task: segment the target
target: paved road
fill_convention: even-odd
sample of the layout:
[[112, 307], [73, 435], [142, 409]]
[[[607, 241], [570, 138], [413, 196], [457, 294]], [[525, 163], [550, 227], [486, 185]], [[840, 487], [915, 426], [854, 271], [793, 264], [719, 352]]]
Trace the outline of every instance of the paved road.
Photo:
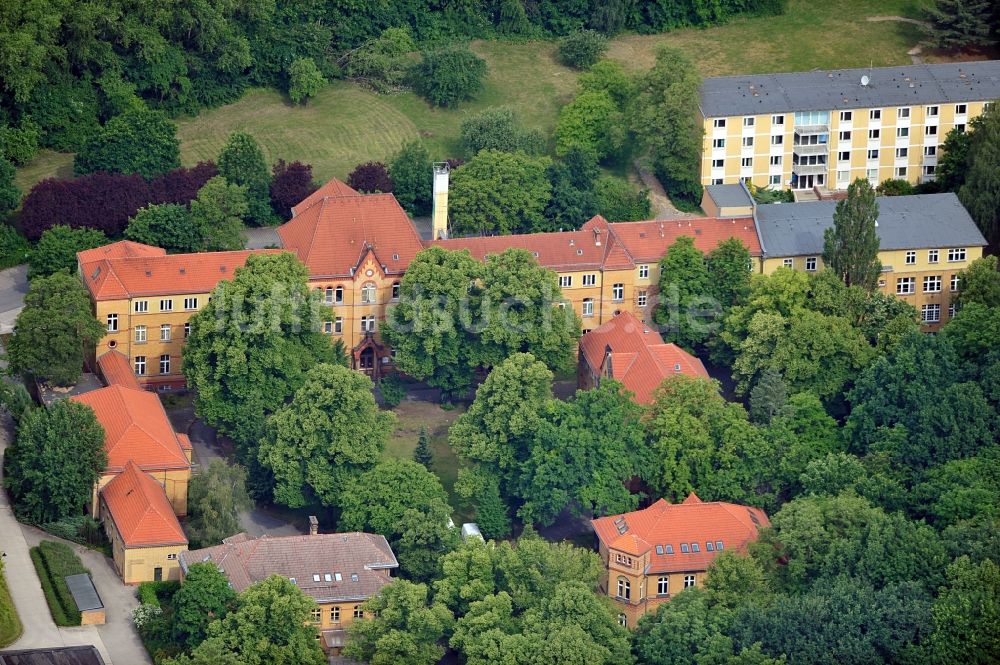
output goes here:
[[[0, 549], [4, 551], [5, 575], [14, 603], [24, 627], [24, 634], [9, 648], [14, 649], [24, 649], [59, 646], [94, 645], [109, 664], [128, 665], [132, 663], [149, 663], [148, 659], [131, 660], [112, 658], [98, 630], [93, 626], [58, 628], [52, 619], [29, 554], [29, 545], [25, 538], [20, 525], [16, 520], [5, 492], [0, 489]], [[0, 426], [0, 456], [9, 443], [9, 422], [2, 422]], [[0, 480], [2, 480], [2, 466], [0, 466]]]
[[[195, 416], [193, 407], [168, 408], [168, 416], [177, 431], [186, 432], [191, 440], [194, 451], [194, 460], [198, 465], [206, 466], [215, 459], [229, 460], [218, 441], [214, 429], [207, 425]], [[266, 534], [274, 536], [300, 535], [306, 532], [295, 525], [270, 512], [267, 506], [256, 506], [249, 510], [240, 512], [239, 517], [242, 529], [251, 536], [260, 536]]]
[[23, 307], [23, 302], [28, 286], [26, 265], [21, 265], [12, 268], [0, 271], [0, 335], [11, 332], [17, 316]]

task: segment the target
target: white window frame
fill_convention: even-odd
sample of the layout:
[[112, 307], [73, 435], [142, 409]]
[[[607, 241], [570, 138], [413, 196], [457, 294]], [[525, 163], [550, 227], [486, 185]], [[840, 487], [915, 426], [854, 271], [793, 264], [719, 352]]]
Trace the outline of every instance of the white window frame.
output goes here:
[[171, 367], [171, 359], [169, 354], [161, 354], [159, 359], [159, 363], [160, 375], [169, 375]]
[[924, 324], [930, 324], [939, 323], [941, 319], [941, 305], [937, 303], [928, 303], [921, 306], [921, 322]]
[[173, 309], [172, 304], [173, 306], [173, 299], [161, 299], [159, 303], [160, 311], [163, 312], [171, 312]]
[[695, 587], [696, 585], [696, 579], [695, 575], [685, 575], [684, 580], [684, 589]]
[[134, 356], [134, 371], [137, 376], [145, 376], [146, 372], [146, 356]]
[[559, 275], [559, 284], [560, 288], [568, 288], [572, 286], [572, 276], [568, 275]]
[[592, 298], [585, 298], [582, 302], [582, 317], [594, 317], [594, 302]]
[[592, 274], [587, 274], [583, 275], [583, 286], [596, 286], [596, 274], [590, 273]]
[[817, 257], [807, 257], [805, 261], [805, 270], [812, 272], [817, 270]]
[[637, 307], [647, 307], [647, 297], [648, 299], [647, 291], [642, 290], [637, 293]]
[[624, 283], [614, 283], [612, 289], [612, 302], [624, 302]]
[[171, 341], [172, 333], [172, 326], [169, 324], [160, 324], [160, 341], [167, 342]]
[[147, 326], [143, 325], [136, 325], [134, 328], [134, 341], [137, 343], [146, 343], [148, 339], [147, 330]]
[[902, 277], [898, 278], [897, 277], [896, 290], [897, 295], [913, 295], [916, 291], [916, 281], [915, 277]]
[[638, 277], [641, 279], [649, 279], [649, 264], [642, 264], [638, 266]]
[[106, 318], [107, 322], [107, 332], [111, 333], [118, 332], [119, 318], [117, 313], [109, 313]]
[[184, 300], [184, 309], [187, 311], [192, 311], [198, 308], [198, 297], [185, 297]]
[[923, 293], [940, 293], [942, 289], [942, 277], [939, 275], [925, 275], [923, 279]]
[[148, 300], [136, 300], [133, 304], [133, 311], [136, 313], [148, 313]]
[[965, 261], [967, 256], [967, 252], [966, 248], [949, 248], [948, 253], [948, 262], [961, 262]]

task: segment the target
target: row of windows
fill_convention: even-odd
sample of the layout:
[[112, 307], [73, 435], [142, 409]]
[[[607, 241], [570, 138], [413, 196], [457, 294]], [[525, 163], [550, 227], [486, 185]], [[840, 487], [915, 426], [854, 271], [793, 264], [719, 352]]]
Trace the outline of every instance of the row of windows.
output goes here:
[[[135, 300], [133, 303], [133, 311], [136, 313], [149, 313], [149, 300]], [[189, 311], [198, 309], [199, 301], [199, 297], [186, 297], [183, 300], [183, 309]], [[159, 302], [159, 312], [169, 312], [173, 311], [174, 299], [161, 299]]]
[[[343, 317], [337, 317], [332, 321], [328, 321], [324, 322], [324, 334], [343, 334]], [[373, 314], [360, 317], [360, 332], [375, 332], [376, 328], [376, 318]]]
[[[582, 274], [582, 286], [587, 287], [596, 285], [596, 274]], [[568, 288], [573, 286], [573, 275], [564, 275], [559, 277], [559, 284], [561, 288]], [[649, 265], [638, 265], [638, 275], [640, 279], [648, 279], [649, 275]], [[622, 285], [616, 284], [617, 287]]]
[[[896, 286], [896, 291], [898, 295], [908, 295], [916, 293], [916, 277], [902, 277], [897, 279]], [[939, 293], [942, 289], [942, 276], [925, 276], [923, 279], [923, 293]], [[953, 293], [959, 290], [959, 275], [952, 275], [950, 282], [950, 288]]]
[[[144, 343], [148, 341], [147, 330], [147, 325], [138, 325], [134, 327], [134, 341], [137, 343]], [[159, 327], [159, 341], [164, 342], [169, 342], [172, 338], [172, 330], [173, 326], [169, 324], [161, 324]], [[113, 315], [108, 315], [108, 332], [113, 332], [117, 331], [117, 315]], [[183, 338], [186, 339], [190, 335], [191, 326], [190, 322], [183, 324]], [[116, 318], [112, 321], [113, 316]]]
[[[770, 137], [770, 145], [783, 145], [784, 135], [774, 135]], [[741, 143], [743, 147], [754, 147], [754, 137], [750, 136], [742, 137]], [[726, 144], [726, 138], [715, 138], [713, 141], [713, 148], [725, 148]]]
[[[339, 606], [334, 606], [329, 609], [329, 620], [333, 623], [339, 623], [341, 619], [340, 608]], [[311, 611], [311, 622], [315, 625], [319, 625], [321, 621], [322, 611], [320, 608], [313, 608]], [[355, 605], [353, 608], [353, 618], [358, 619], [363, 618], [364, 614], [361, 605]]]
[[[807, 257], [805, 260], [805, 270], [810, 271], [817, 271], [817, 257]], [[783, 267], [790, 268], [794, 268], [794, 260], [791, 258], [784, 258], [783, 261]]]
[[[318, 290], [324, 290], [324, 302], [328, 305], [339, 305], [344, 303], [344, 286], [319, 288]], [[377, 287], [373, 282], [368, 282], [363, 285], [360, 292], [362, 304], [377, 304]], [[400, 282], [394, 282], [391, 287], [391, 300], [398, 300], [400, 293]]]
[[[147, 373], [147, 356], [134, 356], [134, 371], [137, 376], [145, 376]], [[162, 375], [170, 374], [171, 364], [171, 357], [167, 354], [159, 356], [159, 373]]]
[[[616, 597], [623, 600], [631, 600], [631, 583], [629, 579], [624, 577], [619, 576], [617, 579], [616, 590]], [[662, 596], [669, 595], [669, 577], [662, 576], [657, 578], [657, 595]], [[696, 576], [692, 574], [690, 575], [685, 575], [683, 584], [685, 589], [696, 586]]]
[[[960, 262], [966, 260], [967, 252], [967, 248], [948, 248], [947, 260], [950, 262]], [[927, 259], [928, 263], [939, 263], [940, 251], [936, 249], [928, 250]], [[910, 265], [915, 264], [917, 259], [917, 253], [914, 249], [906, 252], [905, 259], [905, 264]]]
[[[795, 120], [797, 125], [821, 125], [828, 124], [829, 116], [828, 112], [812, 112], [808, 113], [795, 113]], [[938, 118], [940, 109], [937, 105], [925, 106], [925, 117]], [[911, 115], [911, 107], [898, 107], [897, 112], [897, 119], [908, 119]], [[869, 109], [869, 120], [880, 121], [882, 117], [882, 109]], [[839, 116], [841, 122], [852, 122], [854, 111], [840, 111]], [[967, 104], [955, 104], [954, 109], [955, 115], [967, 115]], [[725, 128], [727, 124], [727, 118], [714, 118], [713, 123], [713, 128]], [[773, 125], [784, 125], [784, 114], [772, 115], [771, 120]], [[755, 117], [747, 116], [742, 119], [742, 126], [747, 127], [755, 126]]]

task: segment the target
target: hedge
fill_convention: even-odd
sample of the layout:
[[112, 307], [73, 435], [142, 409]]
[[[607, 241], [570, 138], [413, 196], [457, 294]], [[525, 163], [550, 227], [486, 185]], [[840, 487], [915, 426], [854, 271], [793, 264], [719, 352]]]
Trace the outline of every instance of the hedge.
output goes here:
[[31, 548], [30, 555], [34, 564], [45, 596], [55, 623], [59, 626], [79, 626], [81, 622], [81, 615], [69, 590], [64, 578], [71, 575], [90, 572], [71, 549], [67, 545], [50, 541], [42, 541], [39, 546]]

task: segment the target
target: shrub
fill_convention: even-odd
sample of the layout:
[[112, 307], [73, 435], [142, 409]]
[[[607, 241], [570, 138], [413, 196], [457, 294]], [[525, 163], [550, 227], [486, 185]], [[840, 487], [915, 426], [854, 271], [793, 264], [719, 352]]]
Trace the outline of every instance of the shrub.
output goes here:
[[[150, 625], [150, 623], [163, 614], [161, 607], [157, 604], [148, 604], [143, 601], [141, 605], [133, 609], [131, 615], [133, 623], [140, 632], [145, 628]], [[142, 596], [142, 588], [140, 584], [140, 599]]]
[[373, 193], [377, 192], [388, 193], [393, 192], [393, 183], [386, 167], [382, 162], [368, 162], [357, 166], [349, 175], [347, 179], [347, 184], [354, 189], [366, 193]]
[[568, 35], [560, 40], [558, 47], [558, 57], [562, 64], [578, 69], [588, 69], [601, 59], [608, 47], [608, 40], [604, 35], [592, 30], [584, 30]]
[[84, 143], [74, 160], [74, 173], [83, 174], [98, 172], [137, 173], [150, 180], [180, 166], [179, 141], [176, 136], [177, 128], [164, 112], [140, 109], [128, 111], [111, 119], [103, 128]]
[[137, 593], [138, 599], [142, 606], [152, 606], [158, 608], [160, 607], [160, 602], [156, 593], [156, 589], [153, 582], [144, 582], [139, 585]]
[[4, 269], [24, 263], [27, 259], [30, 251], [30, 246], [27, 240], [11, 226], [6, 224], [0, 224], [0, 269]]
[[103, 544], [105, 540], [99, 523], [88, 515], [77, 515], [79, 516], [66, 517], [58, 521], [42, 524], [41, 528], [48, 533], [70, 541], [89, 546], [98, 546]]
[[64, 544], [43, 540], [37, 547], [31, 548], [30, 553], [55, 623], [60, 626], [79, 626], [81, 620], [80, 613], [64, 579], [66, 576], [90, 572], [82, 563], [70, 547]]
[[380, 392], [384, 405], [389, 408], [393, 408], [399, 405], [405, 398], [406, 394], [406, 390], [401, 380], [397, 374], [392, 374], [382, 378], [379, 383]]
[[385, 29], [379, 37], [368, 41], [348, 55], [345, 71], [348, 77], [366, 85], [376, 92], [385, 93], [401, 87], [405, 79], [410, 60], [409, 54], [417, 48], [407, 27], [398, 27]]
[[876, 189], [877, 194], [885, 196], [898, 196], [911, 195], [915, 193], [915, 189], [913, 185], [904, 179], [887, 179], [878, 185]]
[[421, 62], [414, 67], [412, 74], [413, 87], [418, 94], [436, 106], [451, 107], [463, 101], [473, 98], [482, 88], [482, 81], [487, 72], [486, 62], [464, 47], [448, 47], [443, 49], [425, 53]]
[[635, 190], [628, 182], [612, 177], [602, 177], [595, 182], [594, 191], [596, 202], [597, 212], [610, 221], [639, 221], [651, 218], [651, 203], [646, 190]]
[[0, 126], [0, 154], [14, 164], [21, 166], [31, 161], [37, 153], [39, 140], [41, 133], [39, 126], [29, 119], [23, 119], [18, 127]]
[[24, 386], [20, 384], [15, 384], [8, 382], [2, 382], [0, 385], [0, 404], [14, 420], [15, 424], [19, 423], [24, 414], [34, 407], [35, 403]]
[[514, 112], [509, 107], [500, 107], [486, 110], [463, 121], [460, 130], [460, 140], [465, 153], [473, 157], [479, 152], [487, 149], [508, 152], [522, 151], [529, 154], [541, 153], [545, 138], [537, 131], [530, 131], [522, 128]]

